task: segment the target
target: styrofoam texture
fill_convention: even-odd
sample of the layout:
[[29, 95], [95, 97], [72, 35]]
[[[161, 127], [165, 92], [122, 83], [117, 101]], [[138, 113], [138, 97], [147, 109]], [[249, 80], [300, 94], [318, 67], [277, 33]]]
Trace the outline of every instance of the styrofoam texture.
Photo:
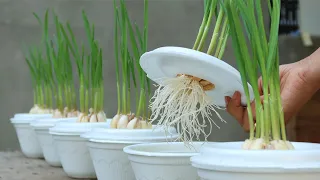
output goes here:
[[53, 114], [51, 113], [38, 114], [26, 113], [16, 113], [15, 115], [14, 113], [14, 118], [17, 117], [22, 117], [20, 118], [25, 117], [23, 118], [28, 117], [26, 118], [30, 117], [41, 118], [45, 117], [49, 117]]
[[136, 179], [140, 180], [141, 179], [156, 180], [160, 179], [169, 180], [200, 180], [200, 177], [198, 176], [196, 168], [192, 167], [191, 164], [190, 157], [197, 155], [199, 152], [200, 147], [205, 143], [203, 142], [193, 142], [191, 146], [187, 146], [182, 142], [166, 142], [162, 143], [141, 144], [128, 146], [124, 148], [124, 152], [127, 153], [133, 169]]
[[32, 126], [36, 133], [37, 138], [40, 144], [45, 159], [48, 164], [52, 166], [61, 167], [61, 163], [55, 148], [54, 146], [54, 142], [51, 134], [49, 134], [49, 128], [53, 127], [56, 123], [61, 122], [74, 122], [77, 120], [77, 116], [72, 118], [49, 118], [41, 119], [33, 121], [30, 125]]
[[172, 127], [169, 127], [166, 132], [162, 126], [158, 126], [154, 125], [153, 124], [152, 129], [122, 129], [100, 128], [96, 128], [91, 131], [88, 132], [81, 135], [81, 137], [88, 139], [92, 141], [110, 142], [125, 143], [135, 143], [152, 142], [163, 141], [168, 138], [171, 142], [172, 139], [178, 139], [179, 137], [178, 132], [177, 134], [176, 128]]
[[19, 114], [15, 114], [13, 118], [10, 119], [11, 123], [16, 124], [24, 124], [28, 123], [28, 124], [35, 120], [37, 120], [41, 118], [48, 118], [52, 117], [52, 114], [37, 114], [21, 113], [17, 113]]
[[[159, 129], [154, 127], [153, 129], [135, 129], [131, 130], [127, 129], [97, 129], [93, 129], [92, 133], [85, 134], [82, 136], [89, 139], [88, 145], [93, 162], [94, 166], [97, 176], [97, 178], [102, 180], [106, 179], [119, 180], [136, 180], [127, 154], [123, 152], [123, 148], [129, 145], [137, 144], [142, 143], [163, 142], [167, 142], [174, 141], [178, 138], [178, 135], [175, 128], [171, 128], [170, 131], [171, 135], [166, 134], [163, 128], [159, 127]], [[129, 137], [132, 137], [132, 140], [130, 141]], [[118, 140], [115, 138], [118, 137]]]
[[43, 153], [39, 143], [36, 137], [36, 135], [33, 129], [30, 125], [30, 121], [31, 122], [39, 118], [43, 118], [52, 116], [52, 114], [29, 114], [25, 113], [27, 114], [17, 114], [12, 118], [10, 120], [14, 127], [16, 132], [21, 149], [22, 152], [26, 157], [31, 158], [43, 158]]
[[54, 127], [50, 128], [49, 133], [53, 136], [54, 142], [55, 147], [59, 157], [64, 171], [69, 177], [78, 178], [96, 178], [96, 174], [93, 165], [92, 160], [90, 156], [88, 148], [86, 144], [87, 143], [87, 139], [80, 137], [81, 134], [90, 131], [94, 128], [103, 127], [107, 127], [110, 125], [109, 120], [105, 123], [81, 123], [61, 122], [57, 123]]
[[296, 150], [245, 150], [241, 149], [242, 142], [228, 142], [226, 143], [211, 144], [203, 147], [200, 154], [191, 158], [192, 165], [197, 168], [198, 173], [201, 178], [207, 180], [218, 180], [222, 179], [227, 180], [255, 180], [258, 178], [261, 180], [299, 180], [303, 179], [310, 180], [317, 180], [320, 176], [320, 144], [310, 143], [304, 143], [292, 142]]
[[[140, 59], [140, 64], [143, 70], [147, 73], [148, 77], [160, 85], [164, 78], [173, 78], [177, 76], [177, 74], [186, 74], [198, 77], [207, 80], [215, 85], [215, 89], [205, 92], [211, 97], [214, 104], [225, 108], [225, 96], [232, 96], [236, 90], [241, 93], [241, 100], [242, 104], [246, 105], [246, 98], [239, 71], [237, 70], [227, 63], [223, 61], [205, 53], [191, 49], [179, 47], [173, 47], [169, 46], [167, 47], [161, 47], [149, 52], [144, 53]], [[254, 97], [251, 85], [248, 82], [250, 97], [252, 101]]]
[[111, 119], [107, 119], [107, 121], [105, 122], [87, 123], [68, 122], [60, 122], [55, 124], [55, 126], [49, 129], [50, 134], [63, 135], [80, 135], [87, 132], [91, 131], [93, 128], [106, 127], [110, 127]]
[[86, 144], [87, 141], [79, 136], [80, 135], [59, 135], [53, 134], [54, 143], [56, 151], [58, 155], [64, 171], [69, 177], [76, 178], [96, 178], [96, 174], [93, 165], [92, 160], [90, 156], [88, 148]]
[[62, 122], [71, 123], [75, 123], [78, 118], [78, 117], [59, 118], [56, 118], [50, 117], [48, 118], [41, 118], [37, 120], [32, 121], [30, 124], [34, 129], [44, 129], [48, 130], [53, 127], [58, 123]]

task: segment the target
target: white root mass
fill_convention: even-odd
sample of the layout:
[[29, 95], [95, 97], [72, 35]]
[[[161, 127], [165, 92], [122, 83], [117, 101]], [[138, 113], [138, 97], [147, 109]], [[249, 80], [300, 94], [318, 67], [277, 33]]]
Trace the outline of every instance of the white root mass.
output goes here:
[[[152, 112], [151, 121], [153, 122], [158, 121], [157, 125], [163, 125], [166, 130], [170, 127], [177, 125], [177, 129], [180, 135], [180, 139], [185, 142], [191, 142], [195, 137], [198, 141], [200, 139], [200, 135], [204, 135], [206, 140], [211, 133], [213, 123], [216, 127], [220, 128], [212, 118], [212, 112], [214, 112], [222, 122], [226, 123], [215, 109], [221, 109], [221, 108], [213, 104], [212, 100], [206, 93], [202, 85], [196, 80], [187, 76], [184, 75], [173, 78], [169, 78], [162, 81], [151, 100], [151, 104], [150, 104]], [[204, 132], [209, 122], [209, 133]]]
[[134, 116], [134, 114], [122, 115], [116, 114], [111, 121], [111, 128], [116, 129], [152, 129], [152, 125], [151, 123], [146, 121], [141, 118], [137, 117]]
[[289, 141], [279, 140], [273, 140], [269, 142], [266, 142], [265, 139], [261, 138], [257, 138], [259, 139], [255, 139], [251, 140], [247, 139], [242, 146], [242, 149], [247, 150], [293, 150], [294, 148], [294, 147]]

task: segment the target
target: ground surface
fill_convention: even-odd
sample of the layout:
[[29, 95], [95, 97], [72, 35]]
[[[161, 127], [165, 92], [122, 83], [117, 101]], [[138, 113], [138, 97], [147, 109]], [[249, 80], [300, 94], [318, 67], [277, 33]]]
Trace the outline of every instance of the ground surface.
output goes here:
[[21, 152], [0, 152], [0, 180], [73, 180], [67, 176], [61, 168], [57, 168], [49, 166], [43, 159], [31, 159], [25, 158]]

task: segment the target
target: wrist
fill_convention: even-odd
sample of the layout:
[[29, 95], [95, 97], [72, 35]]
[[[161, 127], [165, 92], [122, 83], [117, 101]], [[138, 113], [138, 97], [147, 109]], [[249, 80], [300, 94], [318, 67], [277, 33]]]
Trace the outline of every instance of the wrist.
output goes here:
[[302, 70], [302, 75], [304, 76], [306, 84], [306, 86], [311, 88], [314, 91], [318, 91], [320, 88], [320, 48], [313, 53], [309, 56], [301, 61], [297, 62], [299, 63], [298, 67], [299, 67], [299, 65]]

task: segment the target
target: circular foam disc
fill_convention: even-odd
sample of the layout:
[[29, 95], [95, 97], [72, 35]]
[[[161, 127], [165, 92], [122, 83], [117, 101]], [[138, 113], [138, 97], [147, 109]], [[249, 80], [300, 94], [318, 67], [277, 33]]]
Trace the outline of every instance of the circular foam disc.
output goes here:
[[[221, 107], [225, 107], [225, 96], [230, 96], [231, 98], [235, 91], [239, 91], [241, 94], [241, 101], [243, 105], [246, 105], [246, 98], [242, 84], [240, 73], [234, 68], [225, 62], [212, 56], [199, 51], [186, 48], [176, 47], [161, 47], [149, 52], [144, 53], [141, 57], [140, 62], [142, 69], [146, 72], [148, 77], [156, 83], [161, 84], [161, 81], [165, 78], [172, 78], [177, 76], [177, 74], [186, 74], [207, 80], [215, 85], [215, 89], [206, 92], [212, 99], [214, 104]], [[249, 84], [250, 99], [253, 100], [253, 91], [251, 85]]]

